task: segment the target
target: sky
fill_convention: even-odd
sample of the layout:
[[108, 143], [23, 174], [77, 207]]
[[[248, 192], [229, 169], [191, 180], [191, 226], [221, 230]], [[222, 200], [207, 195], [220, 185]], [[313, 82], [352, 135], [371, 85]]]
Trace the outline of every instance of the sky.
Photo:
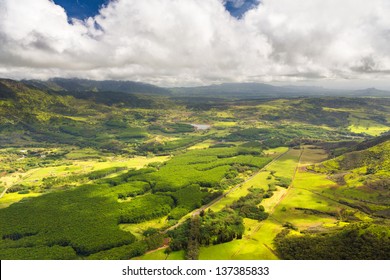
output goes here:
[[89, 0], [0, 0], [0, 77], [16, 79], [47, 79], [53, 77], [84, 78], [100, 80], [108, 79], [141, 81], [162, 86], [186, 86], [203, 85], [227, 82], [259, 82], [277, 84], [311, 85], [342, 88], [354, 88], [375, 87], [390, 90], [390, 4], [387, 0], [173, 0]]
[[65, 11], [69, 18], [74, 18], [83, 19], [97, 15], [99, 13], [99, 9], [104, 5], [108, 4], [109, 0], [54, 0], [53, 2], [59, 5], [65, 9]]
[[[84, 18], [92, 17], [98, 14], [101, 7], [108, 4], [110, 0], [54, 0], [53, 2], [63, 7], [65, 11], [69, 18], [86, 19]], [[260, 0], [228, 0], [224, 1], [224, 5], [227, 11], [233, 16], [237, 18], [241, 18], [247, 11], [257, 6], [260, 2]]]

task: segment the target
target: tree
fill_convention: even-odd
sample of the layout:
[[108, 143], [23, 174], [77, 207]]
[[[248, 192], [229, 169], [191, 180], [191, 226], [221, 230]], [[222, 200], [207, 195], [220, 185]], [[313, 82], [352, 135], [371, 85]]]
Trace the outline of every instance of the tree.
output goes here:
[[190, 232], [188, 244], [186, 254], [186, 259], [191, 260], [197, 260], [199, 255], [199, 249], [200, 243], [199, 245], [200, 239], [200, 220], [199, 216], [195, 216], [191, 221]]

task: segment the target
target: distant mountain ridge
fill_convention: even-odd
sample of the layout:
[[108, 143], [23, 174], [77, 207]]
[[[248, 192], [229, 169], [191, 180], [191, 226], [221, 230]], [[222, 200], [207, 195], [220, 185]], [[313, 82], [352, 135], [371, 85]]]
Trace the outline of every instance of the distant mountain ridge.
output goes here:
[[195, 87], [183, 87], [171, 88], [172, 93], [176, 95], [201, 95], [199, 96], [212, 95], [222, 97], [238, 97], [249, 98], [264, 97], [273, 98], [288, 97], [333, 96], [360, 97], [390, 97], [390, 91], [384, 91], [373, 88], [358, 90], [341, 90], [329, 89], [321, 87], [307, 86], [296, 86], [292, 85], [286, 86], [277, 86], [261, 83], [223, 83], [223, 84]]
[[43, 90], [64, 91], [89, 92], [116, 92], [131, 93], [156, 94], [163, 95], [170, 94], [170, 90], [153, 85], [145, 83], [130, 81], [121, 81], [109, 80], [99, 81], [83, 79], [74, 79], [54, 78], [47, 81], [35, 80], [24, 80], [23, 82], [27, 84], [38, 88]]
[[366, 88], [368, 89], [358, 90], [353, 91], [354, 96], [361, 97], [371, 96], [378, 97], [390, 97], [390, 92], [388, 91], [379, 90], [375, 88]]
[[346, 90], [330, 89], [322, 87], [289, 85], [285, 86], [276, 86], [263, 83], [224, 83], [205, 86], [185, 87], [161, 87], [145, 83], [130, 81], [121, 81], [109, 80], [99, 81], [84, 79], [76, 79], [54, 78], [46, 81], [38, 80], [22, 80], [21, 83], [44, 91], [90, 93], [95, 92], [104, 93], [102, 92], [158, 95], [180, 97], [203, 97], [234, 98], [282, 98], [340, 96], [351, 97], [390, 97], [390, 91], [381, 90], [374, 88], [370, 88], [358, 90]]

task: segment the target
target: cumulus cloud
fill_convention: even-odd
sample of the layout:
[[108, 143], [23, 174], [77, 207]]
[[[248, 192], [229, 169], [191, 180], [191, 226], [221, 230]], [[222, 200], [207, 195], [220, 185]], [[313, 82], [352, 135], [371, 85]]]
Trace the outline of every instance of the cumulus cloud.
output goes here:
[[[257, 81], [262, 82], [303, 80], [386, 79], [390, 71], [390, 4], [388, 0], [295, 0], [263, 0], [260, 5], [250, 10], [240, 19], [233, 18], [224, 7], [225, 0], [116, 0], [101, 8], [98, 15], [84, 20], [68, 19], [65, 10], [49, 0], [0, 0], [0, 76], [14, 78], [78, 77], [82, 78], [135, 80], [165, 85], [189, 85], [231, 81]], [[236, 0], [227, 0], [240, 7], [246, 1]]]

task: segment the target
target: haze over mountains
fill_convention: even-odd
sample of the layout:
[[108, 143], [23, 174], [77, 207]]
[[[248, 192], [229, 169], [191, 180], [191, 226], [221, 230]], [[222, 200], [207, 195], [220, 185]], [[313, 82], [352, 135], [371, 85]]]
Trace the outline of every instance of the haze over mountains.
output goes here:
[[43, 90], [66, 91], [74, 91], [78, 92], [89, 91], [97, 92], [108, 91], [130, 93], [137, 93], [160, 94], [168, 94], [171, 92], [167, 89], [144, 83], [129, 81], [114, 81], [112, 80], [98, 81], [83, 79], [72, 79], [54, 78], [46, 81], [36, 80], [29, 80], [21, 81], [27, 84], [38, 88]]
[[225, 83], [213, 85], [192, 87], [183, 87], [165, 88], [145, 83], [130, 81], [118, 81], [110, 80], [98, 81], [83, 79], [72, 79], [54, 78], [46, 81], [36, 80], [25, 80], [21, 82], [36, 87], [42, 90], [72, 92], [112, 92], [135, 93], [159, 95], [190, 96], [220, 97], [241, 98], [258, 98], [265, 97], [269, 98], [276, 97], [325, 96], [339, 96], [362, 97], [390, 97], [390, 91], [385, 91], [374, 88], [370, 88], [358, 90], [346, 90], [328, 89], [323, 87], [303, 86], [297, 86], [293, 85], [287, 86], [277, 86], [261, 83]]

